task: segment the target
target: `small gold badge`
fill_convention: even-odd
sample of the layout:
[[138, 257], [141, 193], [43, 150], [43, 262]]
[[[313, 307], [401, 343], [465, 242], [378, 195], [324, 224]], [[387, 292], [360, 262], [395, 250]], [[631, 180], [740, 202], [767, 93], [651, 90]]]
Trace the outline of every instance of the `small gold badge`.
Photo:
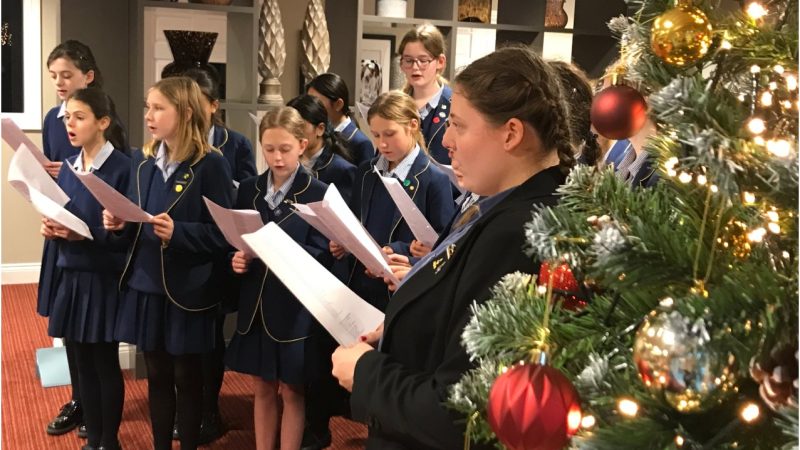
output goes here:
[[190, 175], [187, 173], [186, 172], [183, 176], [183, 179], [188, 179]]
[[416, 188], [413, 186], [414, 185], [410, 186], [407, 188], [411, 191], [412, 191]]
[[183, 191], [183, 186], [179, 184], [178, 184], [176, 185], [175, 186], [175, 191], [179, 193]]

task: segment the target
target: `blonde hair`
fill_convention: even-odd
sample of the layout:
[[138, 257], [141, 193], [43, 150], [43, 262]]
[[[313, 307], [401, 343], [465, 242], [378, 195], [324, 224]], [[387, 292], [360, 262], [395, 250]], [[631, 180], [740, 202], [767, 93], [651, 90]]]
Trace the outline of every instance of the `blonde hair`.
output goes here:
[[298, 111], [294, 108], [287, 106], [278, 106], [267, 111], [263, 117], [259, 125], [259, 141], [261, 140], [264, 132], [269, 129], [280, 128], [284, 129], [299, 141], [306, 139], [305, 130], [305, 121]]
[[427, 152], [426, 144], [421, 132], [421, 120], [415, 102], [407, 93], [397, 90], [392, 90], [379, 95], [368, 111], [367, 116], [368, 123], [374, 116], [378, 116], [386, 120], [392, 121], [404, 126], [412, 127], [412, 121], [416, 120], [417, 125], [416, 129], [412, 131], [415, 142], [420, 146], [422, 150]]
[[[159, 81], [150, 88], [150, 92], [157, 90], [176, 108], [178, 119], [177, 141], [173, 143], [174, 148], [169, 149], [168, 157], [169, 161], [179, 162], [188, 161], [195, 163], [212, 151], [220, 152], [209, 144], [207, 136], [210, 124], [202, 108], [201, 99], [202, 93], [197, 83], [190, 78], [181, 76], [166, 78]], [[144, 145], [143, 150], [144, 157], [155, 157], [161, 141], [153, 140]]]
[[[420, 42], [428, 53], [429, 53], [436, 59], [445, 54], [446, 48], [444, 37], [438, 28], [431, 24], [426, 23], [408, 31], [403, 37], [398, 47], [398, 54], [401, 58], [406, 45], [413, 42]], [[441, 85], [445, 85], [449, 82], [442, 76], [443, 67], [441, 71], [437, 72], [437, 80]], [[402, 90], [407, 94], [411, 94], [413, 90], [407, 80]]]

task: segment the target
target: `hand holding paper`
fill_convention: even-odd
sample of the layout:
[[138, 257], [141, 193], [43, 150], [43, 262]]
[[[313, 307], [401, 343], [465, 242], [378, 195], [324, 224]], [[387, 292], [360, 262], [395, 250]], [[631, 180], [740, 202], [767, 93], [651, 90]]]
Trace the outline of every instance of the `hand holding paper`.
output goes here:
[[376, 329], [383, 321], [384, 317], [383, 313], [356, 295], [309, 254], [276, 224], [271, 222], [254, 233], [242, 235], [242, 239], [254, 250], [256, 254], [307, 309], [341, 345], [350, 345], [359, 341], [360, 337]]
[[264, 225], [259, 212], [255, 210], [238, 210], [228, 209], [220, 206], [204, 196], [203, 199], [212, 217], [229, 244], [251, 257], [255, 256], [255, 252], [248, 246], [241, 236], [244, 234], [252, 233], [260, 229]]
[[128, 222], [150, 222], [152, 215], [146, 212], [122, 194], [91, 172], [79, 172], [70, 166], [70, 168], [78, 179], [92, 194], [103, 207], [116, 218]]

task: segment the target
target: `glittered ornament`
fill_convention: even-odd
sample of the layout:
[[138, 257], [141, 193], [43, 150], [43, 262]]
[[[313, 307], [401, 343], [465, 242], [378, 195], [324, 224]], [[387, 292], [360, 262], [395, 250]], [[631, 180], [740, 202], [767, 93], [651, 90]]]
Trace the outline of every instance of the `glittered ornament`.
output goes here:
[[521, 364], [511, 368], [497, 378], [491, 388], [487, 409], [487, 419], [492, 429], [502, 444], [512, 450], [555, 450], [562, 449], [579, 427], [582, 419], [578, 394], [570, 382], [561, 372], [549, 366], [536, 364]]
[[759, 394], [767, 406], [775, 412], [787, 406], [797, 407], [798, 383], [798, 362], [796, 345], [780, 344], [772, 347], [768, 354], [754, 358], [750, 361], [749, 372], [753, 380], [759, 384]]
[[547, 287], [552, 280], [553, 299], [561, 301], [562, 307], [569, 310], [576, 311], [585, 307], [587, 303], [585, 299], [584, 291], [575, 278], [568, 264], [564, 263], [558, 265], [552, 268], [548, 262], [543, 262], [540, 267], [539, 276], [537, 281], [538, 285]]
[[654, 54], [669, 64], [680, 67], [692, 64], [706, 55], [712, 42], [713, 30], [708, 18], [702, 10], [691, 5], [689, 1], [684, 0], [679, 2], [676, 7], [665, 12], [654, 20], [651, 30], [651, 48]]
[[593, 98], [590, 114], [592, 125], [599, 134], [609, 139], [619, 140], [628, 138], [636, 134], [645, 124], [647, 117], [647, 104], [643, 96], [635, 88], [622, 84], [610, 86], [599, 93]]
[[716, 404], [725, 394], [733, 389], [733, 357], [714, 353], [709, 346], [710, 339], [703, 319], [692, 322], [676, 311], [667, 312], [653, 311], [647, 317], [635, 336], [633, 351], [633, 359], [643, 383], [655, 394], [663, 394], [666, 401], [677, 410], [684, 413], [699, 412]]

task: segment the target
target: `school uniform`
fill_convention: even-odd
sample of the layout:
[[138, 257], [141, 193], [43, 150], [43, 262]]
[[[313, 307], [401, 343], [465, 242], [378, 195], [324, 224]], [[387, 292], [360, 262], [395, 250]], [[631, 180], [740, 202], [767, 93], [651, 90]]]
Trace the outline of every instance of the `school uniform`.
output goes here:
[[448, 149], [443, 146], [442, 140], [446, 129], [445, 127], [450, 111], [452, 92], [451, 88], [447, 85], [443, 85], [440, 90], [420, 111], [421, 121], [422, 119], [421, 129], [426, 145], [428, 152], [437, 162], [447, 165], [451, 164]]
[[143, 351], [164, 350], [173, 355], [207, 352], [214, 348], [214, 323], [218, 304], [222, 296], [220, 278], [216, 271], [225, 271], [224, 262], [229, 246], [211, 217], [203, 201], [203, 195], [226, 209], [233, 205], [233, 192], [230, 168], [223, 156], [215, 152], [208, 153], [197, 162], [168, 163], [163, 142], [156, 157], [145, 157], [141, 151], [135, 152], [132, 159], [131, 186], [128, 197], [152, 215], [167, 212], [174, 222], [173, 235], [168, 243], [164, 243], [155, 235], [151, 224], [132, 223], [125, 226], [124, 238], [131, 242], [124, 271], [120, 280], [120, 288], [126, 292], [117, 317], [116, 339], [133, 344]]
[[209, 143], [221, 151], [225, 159], [229, 164], [233, 180], [238, 184], [245, 179], [257, 175], [254, 153], [250, 141], [243, 135], [233, 130], [220, 126], [212, 126], [209, 132]]
[[[381, 155], [360, 166], [356, 174], [356, 185], [351, 203], [351, 208], [364, 226], [379, 245], [391, 247], [395, 253], [409, 255], [411, 242], [414, 236], [388, 192], [374, 171], [375, 166], [386, 175], [389, 163]], [[438, 233], [442, 231], [451, 218], [455, 208], [450, 181], [446, 174], [439, 169], [417, 145], [397, 166], [391, 174], [397, 178], [416, 206]], [[382, 280], [368, 277], [364, 272], [364, 266], [356, 260], [351, 270], [348, 284], [355, 292], [378, 308], [383, 310], [389, 298], [389, 292]]]
[[[313, 358], [305, 356], [314, 354], [311, 333], [314, 318], [272, 272], [257, 258], [250, 263], [248, 272], [240, 277], [240, 291], [236, 332], [226, 352], [226, 364], [232, 370], [260, 377], [268, 381], [278, 380], [291, 384], [302, 384], [314, 375]], [[311, 176], [304, 168], [298, 167], [293, 176], [278, 189], [273, 189], [270, 171], [243, 181], [238, 190], [236, 209], [254, 209], [260, 212], [263, 223], [275, 222], [310, 254], [324, 265], [330, 264], [330, 255], [326, 238], [295, 214], [292, 204], [314, 202], [322, 199], [327, 188], [325, 184]]]
[[[366, 352], [358, 361], [355, 368], [351, 404], [353, 418], [370, 425], [366, 449], [455, 449], [463, 446], [466, 419], [445, 406], [450, 386], [459, 381], [463, 374], [474, 366], [461, 343], [461, 335], [472, 314], [471, 305], [475, 302], [481, 304], [491, 297], [491, 289], [504, 275], [517, 271], [531, 273], [539, 266], [521, 251], [526, 241], [524, 227], [530, 220], [532, 207], [554, 205], [557, 201], [556, 189], [566, 180], [559, 167], [555, 166], [538, 173], [517, 187], [479, 201], [479, 211], [467, 224], [456, 230], [409, 272], [387, 306], [382, 341], [379, 350]], [[476, 449], [488, 446], [472, 444]]]
[[653, 187], [657, 182], [659, 177], [656, 171], [655, 158], [644, 150], [637, 153], [630, 141], [626, 140], [620, 140], [614, 144], [605, 157], [605, 163], [613, 165], [616, 175], [622, 180], [633, 187]]
[[[66, 111], [66, 102], [53, 108], [47, 113], [44, 120], [42, 133], [43, 145], [42, 150], [46, 157], [52, 161], [59, 162], [76, 155], [80, 152], [80, 147], [73, 147], [68, 138], [65, 124], [63, 119]], [[60, 273], [57, 263], [58, 256], [55, 241], [46, 240], [43, 249], [42, 260], [37, 291], [37, 313], [45, 317], [49, 315]]]
[[[75, 241], [57, 239], [58, 253], [57, 267], [62, 271], [49, 316], [48, 334], [53, 337], [62, 337], [74, 342], [89, 343], [112, 342], [119, 297], [117, 283], [124, 264], [125, 248], [112, 245], [102, 222], [102, 206], [76, 177], [68, 166], [82, 170], [81, 154], [66, 159], [58, 178], [58, 184], [71, 199], [64, 207], [87, 224], [94, 238]], [[95, 158], [89, 170], [108, 184], [121, 192], [127, 192], [130, 173], [130, 158], [107, 142]]]
[[338, 133], [347, 142], [355, 167], [366, 161], [370, 160], [375, 156], [376, 152], [375, 148], [371, 140], [361, 131], [350, 117], [345, 117], [344, 121], [337, 126], [334, 131]]

